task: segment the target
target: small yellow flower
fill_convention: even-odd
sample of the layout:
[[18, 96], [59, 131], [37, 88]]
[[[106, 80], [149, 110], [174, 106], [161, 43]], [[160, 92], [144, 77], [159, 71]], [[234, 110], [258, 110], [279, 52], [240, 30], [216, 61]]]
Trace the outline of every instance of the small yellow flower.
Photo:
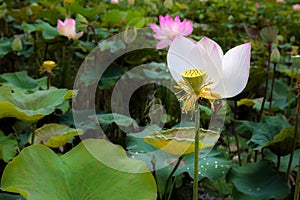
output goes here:
[[45, 60], [39, 70], [40, 74], [44, 73], [45, 72], [46, 72], [52, 76], [54, 76], [53, 72], [52, 71], [53, 68], [56, 67], [56, 63], [54, 61], [48, 60], [46, 62]]
[[64, 2], [63, 0], [64, 4], [70, 4], [76, 1], [74, 0], [64, 0]]

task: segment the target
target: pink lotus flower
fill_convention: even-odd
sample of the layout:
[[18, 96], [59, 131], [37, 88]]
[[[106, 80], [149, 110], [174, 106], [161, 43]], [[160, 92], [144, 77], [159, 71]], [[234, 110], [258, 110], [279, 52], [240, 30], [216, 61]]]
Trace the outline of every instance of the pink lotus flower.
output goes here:
[[300, 4], [294, 4], [293, 6], [293, 10], [298, 11], [300, 11]]
[[75, 20], [70, 18], [66, 18], [64, 22], [63, 22], [60, 20], [58, 20], [57, 25], [57, 27], [59, 34], [65, 36], [69, 38], [67, 39], [73, 39], [75, 40], [79, 38], [83, 35], [83, 32], [76, 33], [76, 24]]
[[283, 0], [277, 0], [278, 3], [283, 3], [285, 1]]
[[[215, 42], [207, 37], [203, 37], [199, 42], [180, 36], [175, 38], [170, 47], [167, 56], [168, 67], [174, 79], [183, 90], [190, 94], [189, 98], [199, 99], [201, 97], [211, 99], [230, 98], [240, 93], [245, 87], [247, 83], [249, 75], [251, 43], [246, 43], [235, 47], [231, 49], [224, 55], [220, 46]], [[196, 82], [191, 83], [200, 83], [199, 91], [195, 91], [195, 85], [191, 85], [190, 83], [184, 83], [188, 79]], [[200, 77], [200, 82], [192, 79], [193, 75]]]
[[111, 0], [111, 3], [114, 4], [119, 4], [119, 0]]
[[159, 17], [160, 27], [158, 25], [154, 24], [150, 24], [150, 28], [151, 27], [154, 32], [155, 30], [154, 38], [155, 38], [161, 41], [157, 43], [156, 49], [161, 49], [166, 47], [170, 45], [174, 39], [178, 36], [187, 36], [191, 34], [193, 30], [192, 22], [185, 19], [181, 22], [179, 16], [176, 16], [174, 20], [167, 14], [165, 17], [161, 16]]

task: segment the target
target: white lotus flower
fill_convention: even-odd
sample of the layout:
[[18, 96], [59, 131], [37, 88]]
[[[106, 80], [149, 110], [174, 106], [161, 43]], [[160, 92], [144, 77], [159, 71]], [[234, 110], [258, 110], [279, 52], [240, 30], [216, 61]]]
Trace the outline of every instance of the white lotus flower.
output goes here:
[[186, 112], [194, 109], [195, 102], [200, 98], [205, 98], [210, 100], [214, 99], [229, 98], [237, 95], [244, 89], [248, 81], [250, 65], [250, 59], [251, 43], [246, 43], [238, 46], [231, 49], [224, 55], [220, 46], [215, 42], [207, 37], [203, 37], [198, 43], [182, 36], [177, 36], [170, 46], [167, 57], [168, 67], [172, 76], [178, 84], [181, 89], [185, 91], [185, 95], [181, 97], [180, 101], [184, 100], [183, 111]]

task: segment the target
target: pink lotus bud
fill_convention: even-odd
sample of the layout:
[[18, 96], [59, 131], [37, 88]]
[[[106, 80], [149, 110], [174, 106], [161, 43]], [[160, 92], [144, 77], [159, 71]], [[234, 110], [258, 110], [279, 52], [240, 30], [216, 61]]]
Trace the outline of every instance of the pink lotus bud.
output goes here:
[[300, 11], [300, 4], [294, 4], [293, 6], [293, 10], [298, 11]]
[[119, 4], [119, 0], [111, 0], [111, 3], [114, 4]]
[[63, 22], [60, 20], [58, 20], [57, 25], [57, 27], [59, 34], [65, 36], [69, 38], [67, 39], [73, 39], [75, 40], [79, 38], [83, 35], [83, 32], [76, 33], [76, 22], [75, 20], [70, 18], [66, 18], [64, 22]]

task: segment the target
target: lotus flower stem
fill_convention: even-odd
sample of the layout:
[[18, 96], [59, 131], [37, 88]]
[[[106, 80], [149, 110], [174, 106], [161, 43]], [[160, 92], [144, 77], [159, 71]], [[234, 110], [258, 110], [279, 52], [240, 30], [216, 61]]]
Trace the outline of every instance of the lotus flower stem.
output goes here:
[[278, 175], [279, 173], [281, 162], [281, 156], [279, 155], [277, 155], [277, 164], [276, 169]]
[[35, 132], [37, 124], [38, 123], [33, 123], [32, 125], [32, 129], [31, 142], [32, 146], [34, 143], [35, 136]]
[[291, 67], [291, 75], [290, 84], [290, 88], [288, 98], [288, 107], [287, 112], [290, 116], [291, 110], [291, 105], [290, 101], [291, 102], [290, 100], [293, 94], [292, 95], [293, 90], [294, 76], [294, 64], [292, 64]]
[[[233, 132], [236, 144], [238, 157], [239, 166], [243, 165], [242, 164], [241, 160], [240, 149], [239, 145], [238, 136], [235, 130], [234, 121], [233, 122]], [[236, 119], [237, 101], [235, 97], [234, 100], [234, 120]]]
[[48, 91], [51, 85], [51, 75], [49, 72], [47, 75], [47, 89]]
[[65, 83], [65, 77], [67, 76], [66, 71], [66, 66], [64, 61], [66, 60], [66, 49], [65, 45], [63, 46], [62, 47], [62, 55], [61, 59], [62, 61], [62, 65], [61, 69], [62, 69], [61, 75], [62, 73], [61, 82], [61, 87], [64, 87]]
[[45, 46], [44, 55], [44, 60], [47, 60], [48, 46], [50, 45], [46, 42]]
[[272, 79], [272, 83], [271, 87], [270, 96], [269, 103], [270, 101], [269, 106], [269, 113], [271, 113], [272, 104], [273, 92], [275, 79], [276, 67], [276, 63], [274, 63], [273, 74]]
[[294, 195], [294, 200], [296, 200], [300, 199], [300, 157], [299, 155], [298, 162], [298, 168], [296, 182], [295, 190]]
[[184, 156], [180, 156], [177, 161], [176, 164], [168, 177], [165, 185], [164, 192], [162, 199], [165, 200], [169, 200], [172, 192], [172, 190], [171, 188], [169, 195], [167, 191], [167, 190], [170, 182], [172, 178], [180, 163], [183, 157]]
[[198, 101], [195, 106], [195, 142], [194, 159], [194, 174], [193, 191], [193, 200], [198, 200], [198, 175], [199, 157], [199, 138], [200, 120], [200, 106], [199, 108], [200, 103], [200, 99], [198, 99]]
[[156, 170], [155, 163], [156, 165], [156, 159], [155, 155], [153, 155], [151, 160], [152, 168], [153, 166], [152, 170], [152, 174], [154, 178], [156, 181], [156, 185], [157, 191], [159, 191], [158, 182], [157, 184]]
[[266, 77], [266, 81], [264, 95], [263, 100], [261, 106], [261, 108], [259, 116], [259, 121], [261, 121], [263, 113], [265, 103], [267, 96], [268, 89], [269, 77], [270, 68], [271, 58], [271, 49], [272, 43], [268, 43], [267, 45], [268, 55], [267, 68]]
[[[300, 110], [300, 69], [298, 69], [298, 71], [296, 87], [298, 89], [297, 100], [296, 115], [295, 124], [294, 135], [293, 139], [292, 150], [290, 156], [287, 172], [286, 177], [287, 181], [291, 170], [292, 161], [293, 161], [294, 152], [296, 148], [298, 133], [299, 114]], [[298, 169], [298, 173], [297, 177], [299, 175], [299, 171]]]

